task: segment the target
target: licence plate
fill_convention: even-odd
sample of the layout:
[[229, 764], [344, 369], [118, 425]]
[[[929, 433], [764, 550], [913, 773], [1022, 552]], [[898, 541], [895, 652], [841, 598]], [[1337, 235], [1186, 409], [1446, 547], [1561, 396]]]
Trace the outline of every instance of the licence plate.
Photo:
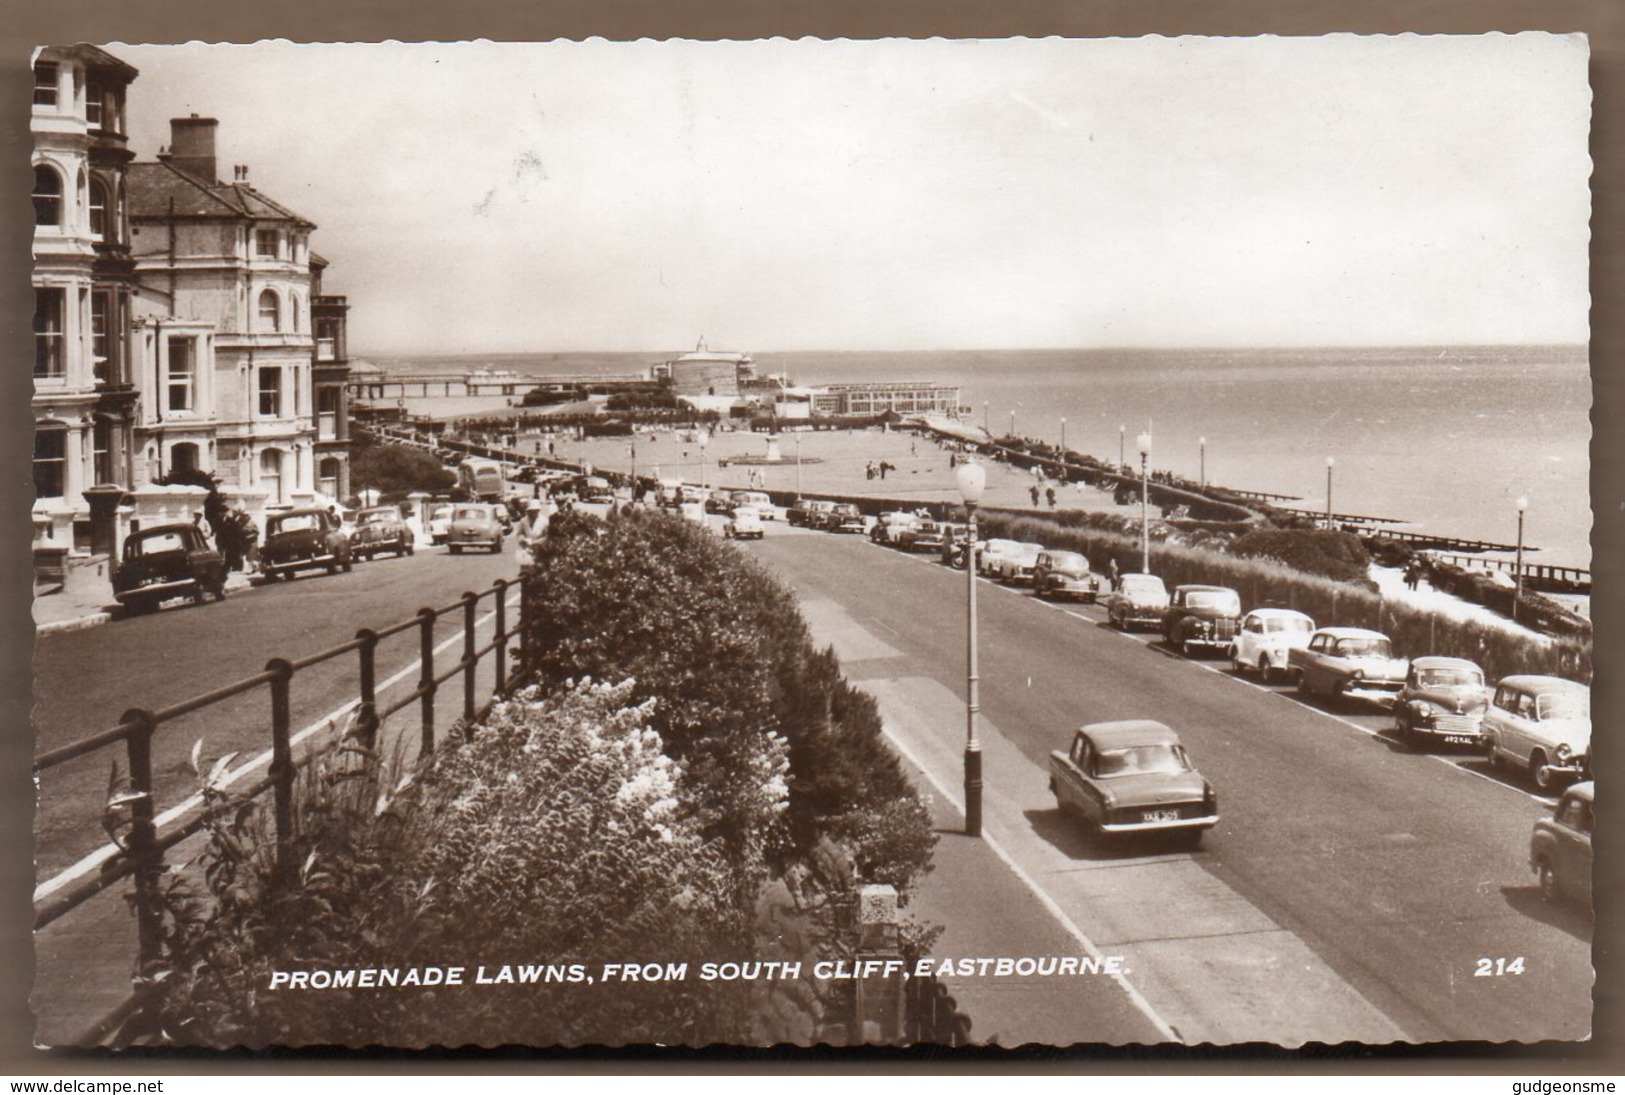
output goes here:
[[1179, 819], [1179, 811], [1172, 809], [1165, 810], [1147, 810], [1142, 812], [1142, 820], [1146, 823], [1154, 823], [1175, 821]]
[[1457, 744], [1468, 745], [1475, 744], [1478, 739], [1472, 737], [1461, 735], [1444, 735], [1443, 741], [1448, 744]]

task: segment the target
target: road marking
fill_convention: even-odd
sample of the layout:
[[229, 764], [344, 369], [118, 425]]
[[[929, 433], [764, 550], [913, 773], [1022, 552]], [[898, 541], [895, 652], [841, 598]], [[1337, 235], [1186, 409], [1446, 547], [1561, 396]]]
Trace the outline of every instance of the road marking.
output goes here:
[[[103, 865], [121, 851], [110, 842], [36, 887], [33, 900], [37, 902]], [[344, 703], [290, 737], [290, 747], [300, 744], [317, 732], [328, 729], [339, 719], [347, 716], [360, 705], [357, 699]], [[188, 798], [160, 814], [154, 820], [155, 831], [198, 808], [202, 803], [202, 792], [196, 792]], [[220, 780], [218, 786], [229, 787], [250, 772], [269, 764], [273, 754], [271, 750], [266, 751], [233, 769]], [[375, 695], [380, 695], [420, 668], [421, 656], [375, 686]], [[458, 632], [434, 648], [434, 653], [438, 654], [464, 641], [464, 636]], [[492, 612], [476, 620], [476, 628], [482, 627], [494, 619], [496, 613]], [[520, 606], [517, 598], [507, 603], [511, 609]]]
[[[995, 838], [984, 832], [981, 839], [1000, 859], [1056, 920], [1084, 949], [1088, 957], [1104, 965], [1105, 955], [1044, 889], [1031, 878]], [[1108, 975], [1115, 981], [1132, 1003], [1157, 1029], [1163, 1037], [1172, 1042], [1183, 1041], [1177, 1030], [1167, 1023], [1122, 972], [1112, 969]], [[942, 783], [914, 754], [903, 739], [886, 723], [882, 730], [893, 747], [930, 781], [940, 795], [963, 815], [964, 804], [952, 788]]]

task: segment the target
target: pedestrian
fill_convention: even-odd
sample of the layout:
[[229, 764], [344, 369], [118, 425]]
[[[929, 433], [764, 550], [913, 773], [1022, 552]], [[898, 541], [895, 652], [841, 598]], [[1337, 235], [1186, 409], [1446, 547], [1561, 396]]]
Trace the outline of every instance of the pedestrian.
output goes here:
[[258, 547], [259, 531], [251, 516], [245, 510], [240, 510], [242, 517], [240, 532], [246, 573], [252, 575], [257, 573], [260, 568], [259, 551]]
[[1115, 591], [1119, 588], [1120, 570], [1117, 558], [1114, 556], [1109, 559], [1107, 573], [1111, 589]]
[[911, 455], [917, 455], [916, 445], [915, 441], [911, 440], [910, 447], [910, 451]]
[[1055, 509], [1057, 504], [1057, 497], [1055, 487], [1052, 485], [1046, 487], [1046, 493], [1048, 505], [1051, 510]]
[[1039, 503], [1040, 495], [1040, 489], [1035, 482], [1029, 489], [1030, 496], [1032, 505], [1036, 507]]

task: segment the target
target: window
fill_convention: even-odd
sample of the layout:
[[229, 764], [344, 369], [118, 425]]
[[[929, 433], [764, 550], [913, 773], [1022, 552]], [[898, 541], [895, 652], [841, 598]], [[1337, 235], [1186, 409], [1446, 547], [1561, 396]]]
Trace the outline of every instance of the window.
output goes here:
[[335, 458], [328, 458], [321, 461], [318, 476], [319, 480], [318, 487], [321, 493], [331, 498], [339, 498], [341, 465], [340, 461]]
[[172, 473], [188, 473], [198, 471], [199, 463], [199, 449], [195, 443], [183, 442], [174, 445], [171, 450], [170, 459], [170, 465]]
[[106, 184], [99, 179], [91, 178], [88, 192], [89, 226], [92, 236], [105, 241], [109, 238], [108, 227], [108, 193]]
[[106, 416], [97, 416], [94, 422], [92, 437], [95, 483], [100, 484], [116, 484], [117, 478], [113, 463], [113, 447], [112, 442], [114, 427], [113, 421]]
[[332, 441], [338, 439], [337, 425], [340, 389], [334, 386], [325, 386], [317, 389], [318, 418], [318, 441]]
[[282, 413], [281, 379], [283, 370], [279, 367], [265, 367], [258, 370], [258, 412], [261, 416], [272, 417], [280, 417]]
[[262, 328], [274, 331], [280, 330], [280, 311], [278, 297], [274, 290], [266, 289], [260, 294], [258, 302], [258, 312]]
[[92, 129], [101, 129], [103, 125], [103, 91], [95, 86], [87, 88], [86, 103], [86, 119]]
[[62, 378], [65, 372], [64, 346], [65, 342], [65, 290], [57, 288], [37, 288], [34, 321], [36, 356], [34, 374], [35, 378]]
[[58, 89], [59, 69], [57, 63], [41, 62], [34, 65], [34, 82], [33, 105], [54, 107], [58, 105]]
[[[282, 451], [275, 449], [269, 449], [262, 452], [260, 460], [260, 485], [267, 491], [267, 502], [279, 503], [285, 500], [282, 494]], [[299, 531], [301, 527], [298, 522], [312, 520], [307, 515], [298, 515], [283, 519], [278, 525], [277, 531]]]
[[38, 426], [35, 433], [33, 467], [34, 483], [36, 496], [40, 498], [57, 498], [65, 495], [66, 445], [67, 430], [62, 424], [44, 423]]
[[316, 359], [322, 362], [333, 361], [337, 360], [337, 324], [331, 320], [320, 320], [315, 323], [316, 337]]
[[255, 235], [256, 249], [256, 255], [268, 258], [276, 258], [278, 248], [278, 233], [274, 230], [262, 230], [257, 231]]
[[196, 394], [196, 364], [193, 339], [173, 336], [168, 339], [167, 408], [171, 411], [189, 411], [194, 409]]
[[33, 197], [37, 226], [61, 226], [63, 213], [63, 180], [61, 175], [48, 164], [35, 165]]
[[93, 365], [93, 373], [98, 383], [105, 383], [109, 380], [108, 369], [110, 354], [110, 312], [112, 304], [111, 294], [103, 291], [93, 292], [91, 299], [91, 314]]

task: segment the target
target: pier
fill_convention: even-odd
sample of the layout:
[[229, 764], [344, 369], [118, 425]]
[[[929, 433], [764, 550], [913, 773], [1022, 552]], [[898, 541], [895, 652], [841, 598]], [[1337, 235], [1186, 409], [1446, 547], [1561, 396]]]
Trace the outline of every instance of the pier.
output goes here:
[[615, 387], [646, 383], [648, 378], [635, 374], [581, 374], [534, 376], [510, 373], [482, 373], [478, 372], [398, 374], [352, 371], [347, 385], [351, 398], [360, 401], [389, 401], [404, 398], [423, 398], [469, 396], [522, 396], [535, 389], [560, 390], [590, 386]]

